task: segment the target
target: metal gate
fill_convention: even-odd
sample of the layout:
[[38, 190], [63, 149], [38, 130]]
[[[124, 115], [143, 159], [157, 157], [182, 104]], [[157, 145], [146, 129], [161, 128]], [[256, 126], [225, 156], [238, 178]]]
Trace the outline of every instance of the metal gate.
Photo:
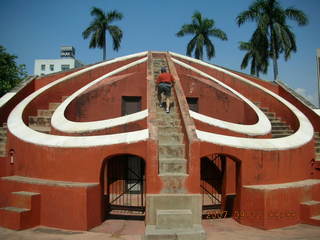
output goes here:
[[221, 205], [223, 192], [223, 181], [225, 172], [226, 160], [225, 156], [216, 154], [212, 155], [201, 158], [201, 179], [200, 184], [202, 199], [202, 209], [204, 214], [210, 210], [217, 209], [221, 209]]
[[140, 212], [140, 213], [145, 211], [145, 165], [144, 160], [136, 156], [130, 155], [122, 155], [120, 156], [114, 157], [108, 160], [107, 169], [107, 194], [108, 208], [109, 212], [113, 210], [122, 210], [132, 212]]

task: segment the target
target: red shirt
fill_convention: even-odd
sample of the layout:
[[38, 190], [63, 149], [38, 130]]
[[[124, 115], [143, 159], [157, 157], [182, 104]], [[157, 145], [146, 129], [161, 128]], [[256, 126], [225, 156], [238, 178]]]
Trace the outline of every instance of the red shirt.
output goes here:
[[156, 83], [157, 81], [157, 84], [165, 82], [166, 83], [173, 83], [174, 81], [174, 79], [170, 73], [164, 72], [165, 73], [161, 73], [158, 77]]

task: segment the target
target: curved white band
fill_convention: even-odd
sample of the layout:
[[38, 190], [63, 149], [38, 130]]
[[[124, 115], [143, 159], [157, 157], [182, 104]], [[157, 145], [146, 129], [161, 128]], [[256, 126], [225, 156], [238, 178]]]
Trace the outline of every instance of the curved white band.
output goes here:
[[106, 74], [91, 82], [75, 92], [70, 96], [61, 104], [58, 107], [55, 111], [51, 119], [51, 125], [56, 129], [62, 132], [71, 133], [80, 133], [101, 130], [121, 125], [146, 118], [149, 115], [147, 110], [142, 111], [132, 114], [120, 117], [105, 120], [86, 122], [76, 122], [66, 119], [64, 114], [65, 110], [70, 103], [77, 97], [82, 93], [92, 86], [98, 83], [104, 79], [120, 72], [128, 69], [141, 63], [146, 62], [147, 58], [143, 58], [141, 59], [126, 65]]
[[142, 141], [147, 139], [149, 135], [148, 129], [131, 132], [108, 135], [92, 136], [57, 136], [38, 132], [26, 126], [22, 119], [23, 111], [30, 102], [48, 89], [55, 85], [98, 67], [110, 64], [119, 61], [127, 60], [131, 58], [145, 56], [148, 52], [144, 52], [115, 59], [85, 68], [55, 81], [43, 87], [30, 95], [18, 104], [10, 114], [8, 120], [8, 128], [11, 133], [21, 140], [38, 145], [66, 148], [69, 147], [80, 147], [78, 148], [86, 147], [101, 146]]
[[235, 74], [231, 72], [213, 65], [208, 64], [202, 61], [193, 59], [182, 55], [170, 52], [171, 55], [214, 69], [225, 73], [239, 80], [258, 88], [263, 91], [267, 94], [276, 99], [290, 109], [294, 114], [297, 118], [299, 122], [299, 129], [293, 134], [289, 136], [280, 138], [270, 139], [264, 139], [248, 138], [228, 136], [197, 130], [196, 131], [198, 138], [202, 141], [210, 142], [216, 144], [234, 147], [239, 148], [251, 149], [264, 150], [270, 151], [271, 150], [282, 150], [300, 147], [305, 144], [312, 140], [314, 132], [313, 127], [307, 117], [293, 105], [281, 97], [277, 95], [271, 91], [255, 83]]

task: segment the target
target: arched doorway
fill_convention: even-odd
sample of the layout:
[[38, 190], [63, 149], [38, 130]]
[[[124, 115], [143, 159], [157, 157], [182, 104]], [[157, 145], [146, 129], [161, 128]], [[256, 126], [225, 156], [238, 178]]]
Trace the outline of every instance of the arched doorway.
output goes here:
[[235, 158], [227, 155], [221, 154], [210, 154], [212, 155], [205, 156], [201, 158], [201, 170], [200, 189], [202, 197], [202, 206], [203, 218], [223, 218], [228, 217], [233, 215], [237, 193], [240, 185], [240, 168], [241, 162]]
[[103, 170], [103, 206], [106, 218], [122, 218], [126, 219], [130, 218], [137, 219], [144, 219], [145, 205], [145, 161], [141, 158], [134, 155], [125, 154], [123, 155], [117, 155], [110, 158], [106, 159]]

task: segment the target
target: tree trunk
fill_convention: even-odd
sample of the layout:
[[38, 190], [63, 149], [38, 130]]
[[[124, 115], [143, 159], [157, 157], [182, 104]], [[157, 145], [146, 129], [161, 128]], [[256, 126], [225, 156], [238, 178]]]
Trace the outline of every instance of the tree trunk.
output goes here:
[[274, 78], [275, 81], [278, 80], [278, 67], [276, 55], [275, 50], [274, 48], [273, 53], [273, 64]]
[[106, 44], [104, 44], [103, 49], [103, 61], [107, 60], [106, 59]]
[[277, 58], [275, 46], [275, 41], [273, 33], [273, 29], [271, 29], [271, 33], [272, 53], [273, 65], [274, 79], [275, 81], [278, 80], [278, 69]]

